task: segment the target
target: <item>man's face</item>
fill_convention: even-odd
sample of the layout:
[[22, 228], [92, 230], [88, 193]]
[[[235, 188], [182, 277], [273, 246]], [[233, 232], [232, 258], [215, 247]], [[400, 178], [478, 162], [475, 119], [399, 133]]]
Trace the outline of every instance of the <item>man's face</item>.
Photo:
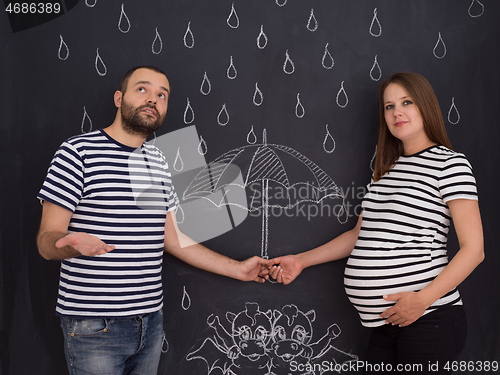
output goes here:
[[165, 118], [167, 109], [170, 90], [170, 86], [168, 80], [163, 74], [147, 69], [142, 68], [135, 71], [130, 78], [125, 93], [121, 94], [117, 104], [120, 110], [123, 127], [126, 132], [147, 137], [161, 126]]

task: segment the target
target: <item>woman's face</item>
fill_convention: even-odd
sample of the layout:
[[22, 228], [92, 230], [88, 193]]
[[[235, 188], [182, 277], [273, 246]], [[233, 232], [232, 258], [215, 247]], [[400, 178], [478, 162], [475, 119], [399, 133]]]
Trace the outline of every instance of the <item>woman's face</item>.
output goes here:
[[430, 142], [425, 132], [422, 118], [419, 109], [403, 86], [396, 83], [390, 83], [387, 87], [384, 93], [384, 115], [387, 126], [392, 135], [402, 141], [406, 152], [417, 148], [417, 152], [427, 147]]

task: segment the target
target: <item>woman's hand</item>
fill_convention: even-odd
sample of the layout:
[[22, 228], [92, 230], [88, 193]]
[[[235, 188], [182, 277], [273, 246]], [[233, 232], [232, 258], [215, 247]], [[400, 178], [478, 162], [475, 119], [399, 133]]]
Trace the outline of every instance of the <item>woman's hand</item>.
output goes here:
[[389, 301], [397, 301], [396, 304], [382, 313], [381, 317], [385, 319], [387, 324], [397, 325], [401, 327], [404, 327], [409, 325], [421, 317], [429, 306], [423, 299], [418, 292], [402, 292], [384, 296], [384, 300]]
[[269, 276], [277, 281], [277, 282], [282, 283], [285, 285], [289, 284], [296, 279], [305, 267], [301, 261], [299, 256], [295, 255], [286, 255], [288, 256], [279, 257], [272, 260], [273, 262], [271, 267], [269, 271]]

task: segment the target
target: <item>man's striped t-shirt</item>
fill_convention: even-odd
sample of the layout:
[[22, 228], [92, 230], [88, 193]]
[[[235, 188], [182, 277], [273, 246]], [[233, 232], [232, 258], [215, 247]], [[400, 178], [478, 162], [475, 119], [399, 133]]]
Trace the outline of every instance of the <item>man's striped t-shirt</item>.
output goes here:
[[84, 232], [96, 236], [109, 245], [115, 245], [116, 249], [106, 254], [92, 257], [82, 256], [63, 260], [61, 264], [59, 290], [56, 311], [58, 315], [76, 317], [123, 317], [153, 312], [162, 308], [163, 298], [161, 275], [164, 246], [164, 230], [166, 213], [175, 209], [178, 201], [171, 182], [171, 177], [164, 155], [156, 146], [145, 144], [136, 149], [116, 142], [102, 130], [92, 132], [71, 138], [63, 143], [55, 155], [38, 196], [41, 201], [49, 201], [73, 212], [68, 232]]
[[[385, 324], [379, 315], [395, 303], [383, 300], [384, 295], [407, 291], [419, 291], [431, 282], [444, 268], [448, 263], [447, 250], [447, 239], [451, 216], [446, 202], [456, 199], [470, 199], [477, 200], [477, 189], [471, 166], [465, 156], [442, 146], [434, 146], [414, 155], [400, 157], [393, 168], [377, 182], [371, 182], [363, 201], [362, 224], [358, 239], [346, 265], [344, 283], [348, 297], [357, 310], [364, 326], [372, 327]], [[426, 312], [430, 312], [443, 305], [457, 305], [462, 304], [458, 290], [454, 289], [434, 303]]]

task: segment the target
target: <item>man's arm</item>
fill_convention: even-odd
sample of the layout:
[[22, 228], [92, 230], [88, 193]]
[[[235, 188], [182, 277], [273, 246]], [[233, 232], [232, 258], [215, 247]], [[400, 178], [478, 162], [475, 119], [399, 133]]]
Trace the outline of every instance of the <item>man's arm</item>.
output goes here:
[[60, 260], [74, 257], [82, 255], [93, 256], [103, 254], [113, 250], [115, 246], [109, 246], [95, 236], [80, 232], [67, 235], [67, 231], [72, 214], [72, 212], [62, 207], [44, 200], [43, 204], [41, 224], [37, 237], [37, 244], [40, 255], [47, 260]]
[[195, 267], [217, 274], [244, 281], [252, 281], [263, 282], [267, 279], [268, 268], [272, 261], [255, 256], [243, 261], [238, 261], [211, 250], [200, 244], [194, 241], [180, 231], [175, 220], [175, 214], [172, 212], [168, 212], [165, 226], [165, 251], [187, 263]]

